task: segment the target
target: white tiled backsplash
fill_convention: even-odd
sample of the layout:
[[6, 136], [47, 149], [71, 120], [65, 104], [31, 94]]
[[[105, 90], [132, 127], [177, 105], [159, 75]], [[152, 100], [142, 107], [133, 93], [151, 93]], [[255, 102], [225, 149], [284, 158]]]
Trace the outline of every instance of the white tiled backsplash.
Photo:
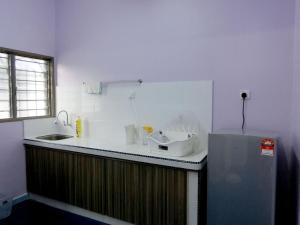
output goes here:
[[[92, 139], [105, 138], [119, 142], [125, 142], [125, 135], [124, 126], [130, 124], [134, 124], [138, 126], [149, 125], [153, 126], [156, 130], [174, 126], [174, 120], [179, 127], [184, 123], [186, 128], [199, 131], [202, 143], [200, 148], [206, 148], [207, 144], [207, 134], [212, 130], [212, 99], [213, 81], [190, 81], [188, 82], [173, 82], [151, 83], [144, 83], [140, 86], [136, 84], [113, 84], [105, 86], [101, 95], [92, 95], [85, 92], [84, 86], [75, 86], [71, 87], [66, 85], [57, 87], [57, 112], [63, 109], [69, 112], [73, 121], [76, 116], [81, 116], [85, 125], [84, 131], [85, 135]], [[184, 121], [181, 125], [177, 123], [181, 118]]]

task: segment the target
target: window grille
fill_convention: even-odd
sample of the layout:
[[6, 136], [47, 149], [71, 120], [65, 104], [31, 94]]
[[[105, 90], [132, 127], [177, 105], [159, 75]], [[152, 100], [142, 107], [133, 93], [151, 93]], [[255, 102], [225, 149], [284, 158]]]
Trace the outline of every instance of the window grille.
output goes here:
[[0, 47], [0, 119], [18, 119], [22, 118], [45, 117], [54, 115], [54, 104], [53, 59], [50, 57], [44, 57], [34, 54], [21, 52], [19, 55], [17, 51], [8, 51], [2, 52]]

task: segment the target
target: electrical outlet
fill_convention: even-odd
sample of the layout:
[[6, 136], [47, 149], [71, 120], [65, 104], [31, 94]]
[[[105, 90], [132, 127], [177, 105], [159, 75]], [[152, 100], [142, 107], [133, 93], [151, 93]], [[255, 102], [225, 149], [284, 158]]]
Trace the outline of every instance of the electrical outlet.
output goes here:
[[247, 97], [244, 99], [249, 100], [250, 98], [250, 91], [248, 90], [240, 90], [240, 95], [241, 99], [243, 99], [242, 94], [244, 94], [245, 93]]

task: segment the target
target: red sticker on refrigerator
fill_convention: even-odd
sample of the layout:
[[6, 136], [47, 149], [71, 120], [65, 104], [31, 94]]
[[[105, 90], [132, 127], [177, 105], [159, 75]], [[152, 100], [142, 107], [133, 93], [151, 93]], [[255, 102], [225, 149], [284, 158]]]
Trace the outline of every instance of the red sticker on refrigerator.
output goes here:
[[263, 155], [270, 156], [274, 156], [274, 152], [275, 144], [273, 139], [263, 139], [261, 142], [261, 154]]

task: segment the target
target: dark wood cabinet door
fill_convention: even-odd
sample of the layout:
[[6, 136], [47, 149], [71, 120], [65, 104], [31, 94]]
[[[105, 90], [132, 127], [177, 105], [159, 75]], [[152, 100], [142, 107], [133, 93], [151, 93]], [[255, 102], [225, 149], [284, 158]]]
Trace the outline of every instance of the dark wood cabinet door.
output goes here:
[[27, 174], [27, 184], [29, 192], [44, 196], [77, 206], [85, 209], [116, 218], [135, 224], [144, 225], [185, 225], [186, 221], [187, 201], [186, 197], [187, 193], [187, 174], [185, 170], [119, 160], [99, 157], [90, 155], [63, 151], [27, 145], [26, 150]]

